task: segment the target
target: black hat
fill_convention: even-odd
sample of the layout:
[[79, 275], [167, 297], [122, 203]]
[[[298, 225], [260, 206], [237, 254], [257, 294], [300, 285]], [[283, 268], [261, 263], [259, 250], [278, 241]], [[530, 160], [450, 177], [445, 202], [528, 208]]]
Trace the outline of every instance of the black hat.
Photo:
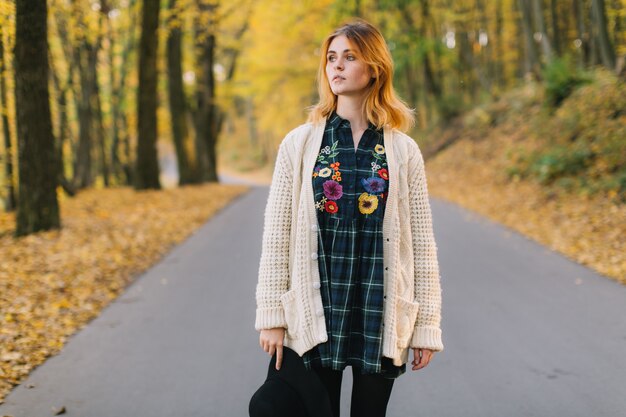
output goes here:
[[264, 383], [252, 396], [249, 406], [249, 417], [332, 417], [332, 409], [327, 390], [313, 370], [307, 370], [301, 357], [289, 347], [283, 346], [283, 360], [280, 370], [276, 371], [276, 352], [272, 357], [269, 366], [267, 377]]

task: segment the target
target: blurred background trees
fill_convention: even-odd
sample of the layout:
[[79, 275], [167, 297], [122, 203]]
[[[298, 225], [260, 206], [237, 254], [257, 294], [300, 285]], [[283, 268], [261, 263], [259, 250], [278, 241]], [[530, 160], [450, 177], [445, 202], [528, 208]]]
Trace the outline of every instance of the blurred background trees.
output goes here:
[[[396, 65], [395, 84], [401, 96], [417, 110], [419, 131], [451, 123], [455, 117], [485, 101], [494, 100], [524, 82], [537, 82], [546, 86], [548, 105], [558, 106], [576, 86], [588, 81], [587, 72], [600, 66], [623, 78], [626, 49], [626, 0], [383, 0], [321, 1], [251, 0], [230, 1], [204, 0], [49, 0], [44, 11], [48, 29], [35, 41], [33, 28], [21, 33], [19, 23], [35, 12], [11, 0], [0, 0], [0, 194], [3, 210], [23, 210], [24, 232], [55, 227], [55, 193], [63, 192], [70, 196], [84, 188], [130, 186], [141, 189], [216, 181], [219, 163], [245, 169], [271, 165], [275, 148], [287, 132], [305, 120], [305, 108], [316, 101], [316, 77], [321, 41], [332, 29], [351, 16], [360, 16], [379, 26], [386, 38]], [[49, 98], [39, 91], [47, 79]]]

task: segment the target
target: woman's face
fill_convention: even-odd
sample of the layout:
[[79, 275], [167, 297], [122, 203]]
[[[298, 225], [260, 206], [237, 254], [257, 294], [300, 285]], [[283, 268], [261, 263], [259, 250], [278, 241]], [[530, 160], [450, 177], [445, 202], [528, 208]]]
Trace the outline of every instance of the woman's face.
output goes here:
[[357, 57], [356, 49], [345, 35], [339, 35], [332, 40], [329, 46], [327, 54], [326, 74], [330, 83], [330, 87], [335, 95], [360, 95], [371, 80], [372, 73], [366, 63]]

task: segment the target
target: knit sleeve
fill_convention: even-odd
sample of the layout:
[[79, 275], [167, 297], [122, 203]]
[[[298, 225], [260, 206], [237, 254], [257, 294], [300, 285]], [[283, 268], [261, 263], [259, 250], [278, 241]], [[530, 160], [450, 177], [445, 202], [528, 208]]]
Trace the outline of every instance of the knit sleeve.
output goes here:
[[258, 282], [256, 288], [256, 313], [255, 326], [256, 330], [267, 329], [287, 326], [280, 298], [288, 290], [289, 280], [289, 247], [291, 227], [292, 205], [292, 186], [293, 179], [292, 168], [284, 139], [279, 147], [267, 201], [264, 214], [264, 227], [262, 241], [262, 250], [258, 274]]
[[436, 242], [434, 238], [431, 209], [429, 201], [426, 176], [423, 157], [416, 143], [415, 150], [409, 173], [410, 184], [409, 191], [410, 219], [413, 243], [415, 276], [414, 287], [416, 300], [419, 304], [418, 315], [410, 344], [411, 348], [427, 348], [436, 351], [443, 350], [440, 325], [441, 317], [441, 291]]

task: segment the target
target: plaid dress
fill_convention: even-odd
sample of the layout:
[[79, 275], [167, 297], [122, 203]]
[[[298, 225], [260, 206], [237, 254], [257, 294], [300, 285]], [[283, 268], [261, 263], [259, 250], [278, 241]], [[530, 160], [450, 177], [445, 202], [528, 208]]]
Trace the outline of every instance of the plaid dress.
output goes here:
[[349, 122], [332, 112], [327, 121], [321, 146], [313, 173], [313, 186], [318, 223], [318, 260], [321, 282], [321, 293], [328, 336], [328, 341], [317, 345], [302, 356], [306, 368], [321, 367], [343, 370], [348, 365], [359, 368], [362, 374], [381, 374], [387, 378], [396, 378], [406, 372], [406, 364], [395, 366], [390, 358], [382, 356], [384, 279], [383, 266], [383, 242], [382, 227], [389, 181], [382, 129], [377, 130], [371, 122], [360, 140], [356, 151]]

